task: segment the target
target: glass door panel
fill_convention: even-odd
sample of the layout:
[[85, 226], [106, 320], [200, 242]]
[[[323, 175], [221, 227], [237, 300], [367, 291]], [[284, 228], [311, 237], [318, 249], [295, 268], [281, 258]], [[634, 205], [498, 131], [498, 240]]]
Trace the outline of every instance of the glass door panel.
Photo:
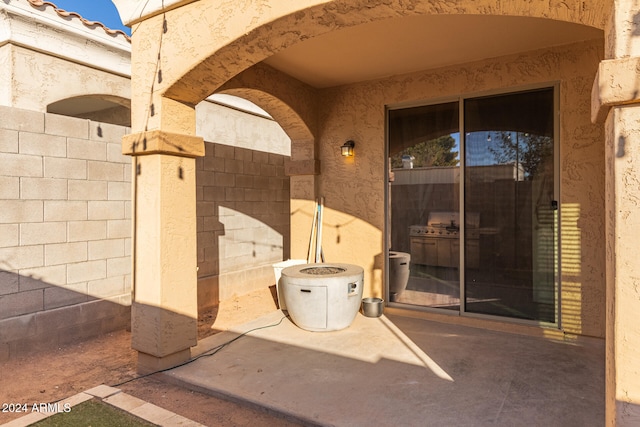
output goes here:
[[460, 310], [460, 229], [460, 183], [459, 102], [389, 110], [389, 214], [389, 294], [391, 301], [414, 305]]
[[465, 168], [464, 201], [466, 217], [478, 216], [478, 228], [465, 228], [465, 281], [464, 285], [465, 311], [470, 312], [550, 322], [555, 322], [556, 283], [555, 276], [556, 263], [555, 212], [557, 208], [554, 179], [554, 101], [553, 88], [527, 92], [464, 100], [464, 164]]

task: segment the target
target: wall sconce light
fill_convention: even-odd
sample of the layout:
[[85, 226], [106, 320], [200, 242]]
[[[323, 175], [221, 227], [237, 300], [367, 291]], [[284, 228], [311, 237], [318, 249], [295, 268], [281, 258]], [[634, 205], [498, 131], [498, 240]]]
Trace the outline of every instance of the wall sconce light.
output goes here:
[[341, 155], [345, 157], [352, 157], [354, 156], [354, 152], [355, 142], [352, 140], [347, 140], [341, 147]]

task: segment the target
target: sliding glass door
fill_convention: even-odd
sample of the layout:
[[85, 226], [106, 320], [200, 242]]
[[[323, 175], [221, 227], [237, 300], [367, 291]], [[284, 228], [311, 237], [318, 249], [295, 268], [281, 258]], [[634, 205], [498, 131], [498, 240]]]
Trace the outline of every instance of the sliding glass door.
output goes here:
[[[389, 111], [389, 138], [390, 192], [390, 256], [389, 300], [407, 304], [457, 310], [460, 306], [460, 242], [459, 238], [460, 188], [459, 101]], [[408, 281], [404, 283], [404, 275], [397, 271], [402, 267], [409, 267]]]
[[[553, 87], [522, 92], [464, 99], [441, 104], [389, 110], [389, 234], [390, 300], [398, 303], [472, 313], [556, 323], [557, 275], [557, 190], [555, 172], [555, 97]], [[399, 273], [398, 257], [407, 260], [405, 275]]]

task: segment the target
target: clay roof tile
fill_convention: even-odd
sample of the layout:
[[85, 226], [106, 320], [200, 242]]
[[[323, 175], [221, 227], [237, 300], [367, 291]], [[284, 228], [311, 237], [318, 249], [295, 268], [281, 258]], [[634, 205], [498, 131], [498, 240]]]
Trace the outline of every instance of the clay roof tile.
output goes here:
[[89, 28], [101, 27], [107, 34], [114, 36], [123, 35], [127, 41], [131, 41], [129, 36], [121, 30], [114, 30], [109, 28], [102, 23], [98, 21], [91, 21], [84, 18], [79, 14], [75, 12], [70, 12], [65, 10], [58, 7], [53, 3], [48, 1], [36, 0], [27, 0], [29, 4], [35, 8], [43, 8], [47, 6], [52, 7], [55, 12], [61, 17], [66, 18], [78, 18], [82, 23], [84, 25]]

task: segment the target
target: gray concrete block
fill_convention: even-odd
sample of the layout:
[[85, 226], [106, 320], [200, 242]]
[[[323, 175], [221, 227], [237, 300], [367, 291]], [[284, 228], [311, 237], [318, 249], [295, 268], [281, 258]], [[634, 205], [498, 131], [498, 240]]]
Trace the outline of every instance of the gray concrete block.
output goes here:
[[131, 182], [108, 182], [108, 200], [131, 200]]
[[203, 170], [209, 171], [224, 172], [225, 159], [218, 157], [206, 157], [202, 159]]
[[107, 260], [107, 275], [110, 277], [124, 275], [131, 273], [131, 257], [122, 257], [120, 258], [113, 258]]
[[253, 162], [264, 164], [268, 163], [269, 159], [269, 153], [262, 151], [255, 150], [252, 154], [253, 154]]
[[[73, 284], [80, 282], [86, 282], [94, 280], [103, 279], [107, 277], [107, 268], [105, 260], [95, 260], [93, 261], [89, 261], [71, 264], [67, 264], [67, 283]], [[86, 287], [88, 290], [88, 285]]]
[[74, 343], [85, 340], [100, 335], [102, 332], [102, 324], [101, 320], [95, 320], [90, 322], [82, 323], [66, 328], [61, 328], [58, 332], [58, 339], [59, 345], [65, 345]]
[[108, 183], [104, 181], [78, 180], [68, 180], [68, 200], [107, 200], [108, 196]]
[[68, 196], [66, 179], [46, 178], [36, 178], [24, 177], [20, 179], [20, 191], [21, 199], [30, 200], [66, 200]]
[[258, 178], [254, 178], [254, 176], [250, 175], [238, 174], [240, 175], [236, 175], [235, 179], [236, 183], [236, 187], [247, 188], [252, 188], [254, 184], [254, 179], [260, 179]]
[[120, 297], [104, 297], [106, 298], [90, 301], [90, 302], [79, 305], [79, 312], [78, 317], [82, 323], [94, 320], [103, 320], [111, 318], [130, 318], [130, 305], [125, 305], [120, 302], [121, 301]]
[[43, 250], [43, 245], [34, 245], [32, 246], [22, 246], [16, 247], [0, 248], [0, 265], [2, 269], [9, 270], [16, 270], [34, 267], [39, 267], [44, 265]]
[[121, 145], [122, 139], [128, 132], [127, 128], [123, 126], [107, 123], [93, 121], [89, 123], [90, 131], [89, 139], [94, 140]]
[[92, 241], [88, 242], [88, 259], [91, 260], [114, 258], [125, 256], [125, 239], [107, 239], [109, 240]]
[[111, 239], [124, 238], [130, 237], [132, 232], [131, 227], [131, 220], [127, 219], [123, 220], [111, 220], [107, 221], [107, 238]]
[[65, 222], [37, 222], [33, 223], [24, 223], [20, 224], [20, 245], [24, 246], [53, 243], [62, 243], [66, 242], [67, 235]]
[[243, 174], [244, 172], [244, 162], [240, 160], [230, 159], [225, 158], [225, 168], [224, 172], [230, 174]]
[[261, 164], [256, 162], [245, 162], [244, 167], [244, 173], [253, 176], [260, 175], [261, 171]]
[[109, 277], [98, 280], [93, 280], [88, 282], [88, 292], [91, 296], [99, 298], [107, 298], [121, 295], [125, 293], [124, 276], [117, 276], [113, 277]]
[[63, 286], [67, 284], [66, 265], [57, 265], [55, 266], [39, 267], [19, 270], [19, 288], [21, 292], [30, 290], [41, 289], [52, 286]]
[[247, 161], [252, 161], [253, 157], [253, 155], [252, 150], [245, 148], [239, 147], [235, 147], [234, 152], [234, 157], [236, 160]]
[[87, 177], [89, 180], [108, 181], [124, 181], [124, 169], [125, 165], [116, 163], [93, 161], [88, 161], [88, 168]]
[[261, 164], [261, 173], [260, 173], [263, 177], [267, 177], [276, 176], [276, 167], [275, 165], [267, 164], [263, 164], [265, 163]]
[[84, 241], [101, 240], [107, 237], [107, 221], [68, 221], [68, 242], [75, 242]]
[[45, 263], [47, 266], [64, 264], [87, 261], [87, 242], [76, 242], [72, 243], [52, 244], [45, 245]]
[[229, 173], [221, 173], [215, 172], [214, 177], [213, 186], [230, 187], [235, 187], [235, 174]]
[[87, 139], [89, 136], [89, 120], [78, 118], [54, 114], [50, 113], [46, 113], [44, 118], [45, 122], [45, 133], [52, 135], [61, 135], [67, 137], [80, 138]]
[[57, 334], [57, 330], [63, 327], [67, 327], [87, 320], [82, 318], [81, 308], [84, 304], [75, 305], [59, 308], [52, 309], [35, 313], [35, 321], [37, 330], [37, 334]]
[[4, 176], [0, 176], [0, 199], [20, 199], [20, 178], [16, 177]]
[[67, 158], [88, 160], [105, 161], [106, 159], [106, 143], [99, 141], [91, 141], [86, 139], [68, 138], [67, 141]]
[[221, 202], [225, 200], [225, 187], [205, 186], [207, 187], [203, 187], [203, 200], [208, 201], [217, 201]]
[[0, 164], [2, 164], [3, 176], [25, 177], [43, 177], [43, 161], [41, 156], [7, 153], [0, 153]]
[[88, 219], [93, 220], [123, 219], [125, 214], [124, 209], [124, 201], [88, 201]]
[[18, 224], [0, 224], [0, 248], [14, 246], [18, 246], [19, 242], [19, 228]]
[[12, 271], [8, 270], [0, 269], [0, 295], [10, 294], [19, 292], [19, 276], [17, 271]]
[[235, 155], [235, 148], [234, 146], [219, 144], [214, 144], [214, 153], [215, 157], [223, 158], [228, 159], [233, 159]]
[[44, 310], [43, 290], [34, 290], [32, 291], [22, 292], [0, 296], [0, 319], [6, 319], [36, 312]]
[[18, 153], [19, 149], [19, 142], [18, 131], [5, 129], [0, 128], [0, 152], [9, 153]]
[[19, 137], [19, 152], [22, 154], [28, 154], [40, 156], [59, 157], [66, 157], [67, 153], [67, 145], [65, 137], [46, 134], [25, 132], [20, 132]]
[[87, 164], [86, 160], [70, 159], [65, 158], [45, 157], [44, 160], [44, 177], [56, 178], [77, 179], [86, 180], [87, 172]]
[[0, 342], [5, 343], [36, 335], [37, 330], [36, 321], [37, 313], [32, 313], [30, 314], [13, 317], [0, 321]]
[[86, 201], [44, 201], [44, 221], [63, 221], [86, 220], [88, 210]]
[[2, 119], [0, 126], [6, 129], [22, 131], [37, 132], [44, 133], [44, 113], [37, 112], [28, 110], [24, 110], [5, 106], [0, 106], [0, 116]]
[[121, 143], [108, 143], [106, 148], [107, 150], [107, 156], [106, 161], [116, 163], [121, 163], [126, 165], [130, 165], [132, 161], [132, 156], [122, 155], [122, 147]]
[[87, 283], [77, 283], [79, 284], [68, 285], [64, 287], [53, 287], [44, 289], [44, 309], [47, 310], [82, 303], [88, 301], [87, 290]]

